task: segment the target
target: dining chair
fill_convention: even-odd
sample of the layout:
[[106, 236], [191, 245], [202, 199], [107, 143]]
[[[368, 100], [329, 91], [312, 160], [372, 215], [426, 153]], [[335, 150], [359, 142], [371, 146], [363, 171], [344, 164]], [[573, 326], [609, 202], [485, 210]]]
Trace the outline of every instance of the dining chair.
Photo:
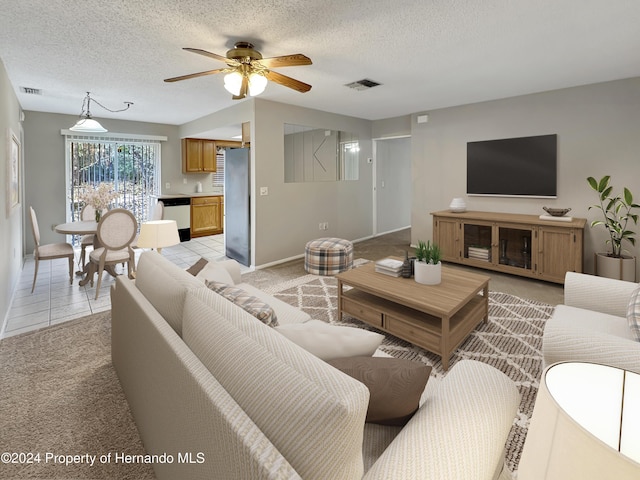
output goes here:
[[34, 276], [31, 293], [34, 291], [37, 277], [40, 260], [51, 260], [59, 258], [68, 258], [69, 262], [69, 269], [70, 285], [73, 284], [73, 277], [74, 251], [72, 245], [68, 243], [40, 244], [40, 233], [35, 210], [30, 205], [30, 218], [35, 245], [34, 252], [35, 267], [34, 272]]
[[[81, 249], [80, 258], [79, 264], [83, 270], [85, 266], [86, 256], [86, 248], [94, 245], [95, 234], [86, 234], [81, 237], [80, 242]], [[80, 213], [80, 221], [91, 221], [95, 220], [95, 208], [91, 205], [86, 204], [82, 209]]]
[[128, 274], [130, 278], [135, 264], [135, 256], [131, 245], [136, 235], [137, 229], [137, 222], [134, 216], [130, 211], [121, 208], [117, 208], [108, 211], [100, 220], [96, 233], [100, 247], [93, 250], [89, 256], [89, 261], [97, 265], [98, 280], [95, 299], [98, 298], [104, 267], [108, 265], [114, 265], [127, 262]]

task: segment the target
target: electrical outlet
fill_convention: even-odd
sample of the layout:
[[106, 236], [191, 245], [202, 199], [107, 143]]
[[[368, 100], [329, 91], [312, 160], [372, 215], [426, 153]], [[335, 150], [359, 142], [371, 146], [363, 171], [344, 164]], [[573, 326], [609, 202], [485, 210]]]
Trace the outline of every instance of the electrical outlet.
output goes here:
[[328, 222], [325, 222], [324, 225], [324, 230], [328, 230], [329, 225]]
[[265, 196], [269, 194], [268, 189], [268, 187], [260, 187], [260, 194], [261, 196]]
[[172, 188], [171, 187], [171, 184], [168, 182], [165, 183], [165, 188], [168, 189]]
[[323, 225], [325, 225], [321, 222], [320, 224], [319, 222], [319, 230], [323, 230]]
[[185, 177], [183, 177], [183, 184], [187, 184], [187, 178]]

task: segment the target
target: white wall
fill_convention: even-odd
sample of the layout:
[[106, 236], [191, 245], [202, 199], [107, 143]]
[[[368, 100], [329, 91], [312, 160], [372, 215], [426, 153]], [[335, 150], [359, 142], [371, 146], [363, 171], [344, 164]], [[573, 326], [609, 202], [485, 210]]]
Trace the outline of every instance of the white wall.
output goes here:
[[[544, 213], [541, 206], [572, 207], [571, 215], [592, 220], [598, 218], [596, 210], [589, 211], [588, 207], [597, 202], [597, 197], [585, 181], [589, 175], [597, 178], [611, 174], [613, 186], [621, 192], [625, 185], [636, 195], [636, 202], [640, 201], [640, 77], [624, 80], [603, 83], [438, 110], [429, 112], [428, 123], [418, 124], [414, 114], [411, 122], [412, 136], [413, 190], [412, 213], [412, 243], [432, 238], [432, 218], [429, 212], [446, 209], [453, 197], [465, 197], [469, 210], [539, 214]], [[466, 197], [466, 143], [470, 141], [548, 134], [558, 134], [558, 198], [554, 200], [471, 197]], [[585, 270], [593, 273], [593, 255], [595, 251], [604, 251], [606, 234], [602, 227], [594, 229], [585, 229]], [[635, 248], [625, 245], [636, 257], [640, 256], [640, 240]]]
[[12, 295], [20, 276], [23, 256], [23, 245], [22, 238], [24, 201], [22, 199], [19, 207], [7, 212], [7, 200], [6, 191], [8, 152], [7, 146], [9, 129], [24, 143], [22, 139], [22, 127], [19, 120], [20, 108], [17, 98], [7, 76], [4, 65], [0, 59], [0, 185], [2, 185], [0, 199], [0, 330], [8, 312]]
[[[255, 102], [255, 132], [252, 137], [252, 154], [254, 161], [255, 184], [254, 193], [261, 187], [266, 186], [269, 190], [269, 196], [254, 196], [255, 202], [254, 245], [255, 265], [262, 265], [303, 254], [306, 242], [314, 238], [332, 236], [353, 240], [367, 237], [372, 234], [373, 213], [372, 204], [372, 165], [366, 163], [366, 158], [372, 157], [371, 125], [370, 121], [277, 103], [257, 98]], [[360, 145], [359, 181], [284, 183], [284, 123], [295, 124], [354, 133], [358, 137]], [[317, 226], [321, 222], [328, 222], [329, 229], [321, 232]]]

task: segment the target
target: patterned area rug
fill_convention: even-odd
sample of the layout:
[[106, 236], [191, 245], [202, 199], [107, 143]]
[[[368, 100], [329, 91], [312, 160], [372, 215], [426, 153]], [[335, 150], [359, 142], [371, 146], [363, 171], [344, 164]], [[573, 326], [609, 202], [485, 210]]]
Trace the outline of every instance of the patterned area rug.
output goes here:
[[[541, 350], [544, 325], [553, 312], [553, 306], [503, 293], [489, 292], [489, 322], [481, 324], [451, 357], [450, 368], [460, 359], [474, 359], [491, 365], [508, 375], [516, 384], [522, 396], [521, 403], [507, 442], [506, 461], [511, 472], [516, 472], [539, 384], [542, 360]], [[337, 280], [333, 277], [321, 277], [314, 275], [306, 275], [299, 278], [264, 289], [280, 299], [309, 313], [313, 318], [339, 325], [347, 325], [376, 330], [360, 321], [345, 315], [340, 323], [337, 319]], [[433, 367], [432, 374], [439, 378], [445, 375], [439, 356], [387, 334], [381, 349], [392, 356], [422, 362]]]

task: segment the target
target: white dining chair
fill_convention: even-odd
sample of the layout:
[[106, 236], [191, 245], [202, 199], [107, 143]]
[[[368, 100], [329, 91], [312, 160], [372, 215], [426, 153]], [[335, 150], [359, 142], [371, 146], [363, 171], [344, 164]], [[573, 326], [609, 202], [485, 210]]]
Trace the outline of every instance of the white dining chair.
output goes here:
[[98, 280], [96, 288], [96, 294], [95, 299], [98, 298], [104, 267], [108, 265], [114, 265], [127, 262], [128, 274], [130, 278], [135, 264], [135, 256], [131, 245], [136, 235], [137, 229], [137, 222], [134, 216], [130, 211], [121, 208], [117, 208], [109, 211], [102, 217], [98, 225], [97, 234], [98, 242], [101, 246], [93, 250], [89, 256], [89, 261], [97, 265]]
[[[81, 250], [79, 263], [81, 268], [84, 269], [85, 265], [86, 257], [86, 248], [94, 245], [95, 234], [86, 234], [81, 237], [80, 242]], [[82, 209], [80, 213], [80, 221], [95, 221], [95, 208], [91, 205], [86, 204]]]
[[69, 270], [70, 284], [73, 284], [73, 277], [74, 251], [72, 245], [68, 243], [40, 244], [40, 233], [35, 210], [30, 205], [30, 218], [35, 245], [34, 252], [34, 258], [35, 262], [34, 275], [31, 293], [34, 291], [37, 277], [40, 260], [51, 260], [61, 258], [68, 258], [69, 262]]

